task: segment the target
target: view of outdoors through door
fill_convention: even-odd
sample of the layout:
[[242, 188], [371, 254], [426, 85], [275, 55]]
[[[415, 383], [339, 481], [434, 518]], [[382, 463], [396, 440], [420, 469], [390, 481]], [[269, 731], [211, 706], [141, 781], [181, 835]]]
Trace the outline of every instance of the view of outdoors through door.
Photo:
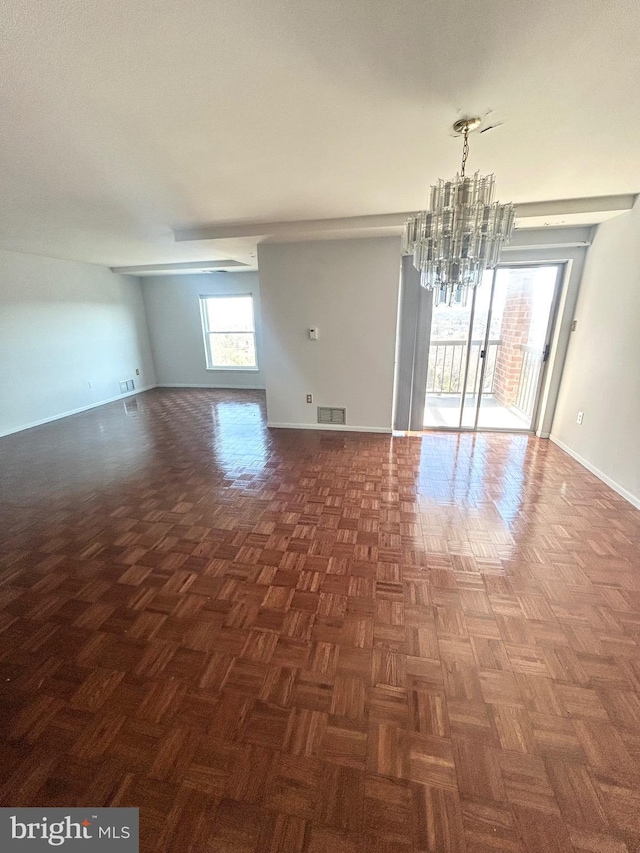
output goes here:
[[432, 316], [424, 424], [427, 428], [445, 428], [530, 430], [536, 410], [545, 350], [550, 330], [550, 321], [558, 277], [558, 265], [539, 266], [504, 266], [486, 272], [481, 286], [469, 297], [467, 306], [434, 305]]

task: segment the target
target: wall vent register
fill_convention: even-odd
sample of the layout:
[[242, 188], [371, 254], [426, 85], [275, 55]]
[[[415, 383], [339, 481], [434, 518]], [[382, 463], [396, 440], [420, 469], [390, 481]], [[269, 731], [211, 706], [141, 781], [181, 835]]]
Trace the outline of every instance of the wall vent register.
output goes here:
[[323, 424], [346, 425], [346, 408], [326, 407], [317, 407], [317, 420], [319, 424]]

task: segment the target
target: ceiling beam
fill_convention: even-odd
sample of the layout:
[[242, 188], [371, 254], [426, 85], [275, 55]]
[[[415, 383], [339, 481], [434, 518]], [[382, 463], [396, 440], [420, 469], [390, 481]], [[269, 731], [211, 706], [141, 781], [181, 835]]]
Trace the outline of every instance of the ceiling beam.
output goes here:
[[[400, 229], [406, 220], [413, 212], [396, 213], [324, 219], [265, 222], [247, 222], [225, 223], [218, 225], [205, 225], [174, 230], [176, 242], [184, 242], [248, 237], [281, 239], [303, 235], [311, 236], [325, 233], [358, 232], [374, 229]], [[598, 213], [622, 213], [631, 209], [636, 197], [633, 193], [607, 196], [556, 200], [516, 204], [516, 219], [530, 219], [562, 215], [570, 216], [575, 215], [587, 216], [593, 214], [593, 223], [598, 222]]]
[[236, 260], [228, 259], [223, 260], [216, 260], [160, 264], [153, 264], [130, 266], [110, 267], [113, 273], [134, 275], [147, 274], [177, 273], [182, 272], [200, 272], [248, 266], [247, 264]]
[[222, 239], [243, 237], [280, 236], [331, 231], [367, 230], [373, 228], [386, 228], [401, 227], [408, 214], [384, 214], [377, 215], [311, 220], [300, 220], [273, 222], [232, 223], [217, 225], [208, 225], [174, 230], [175, 242]]

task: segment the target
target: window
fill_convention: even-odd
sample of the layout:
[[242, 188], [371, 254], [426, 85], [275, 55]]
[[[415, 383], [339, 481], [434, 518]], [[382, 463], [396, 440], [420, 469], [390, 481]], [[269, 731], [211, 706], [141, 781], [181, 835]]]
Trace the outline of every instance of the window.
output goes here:
[[200, 301], [207, 365], [207, 369], [257, 369], [253, 301], [252, 294], [233, 296], [201, 296]]

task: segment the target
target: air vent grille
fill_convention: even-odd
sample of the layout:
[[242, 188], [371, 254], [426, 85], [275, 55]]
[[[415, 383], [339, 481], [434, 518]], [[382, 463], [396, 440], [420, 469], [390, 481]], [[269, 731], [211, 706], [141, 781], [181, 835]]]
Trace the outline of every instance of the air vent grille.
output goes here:
[[317, 407], [317, 419], [319, 424], [323, 424], [346, 425], [346, 408], [326, 407]]

